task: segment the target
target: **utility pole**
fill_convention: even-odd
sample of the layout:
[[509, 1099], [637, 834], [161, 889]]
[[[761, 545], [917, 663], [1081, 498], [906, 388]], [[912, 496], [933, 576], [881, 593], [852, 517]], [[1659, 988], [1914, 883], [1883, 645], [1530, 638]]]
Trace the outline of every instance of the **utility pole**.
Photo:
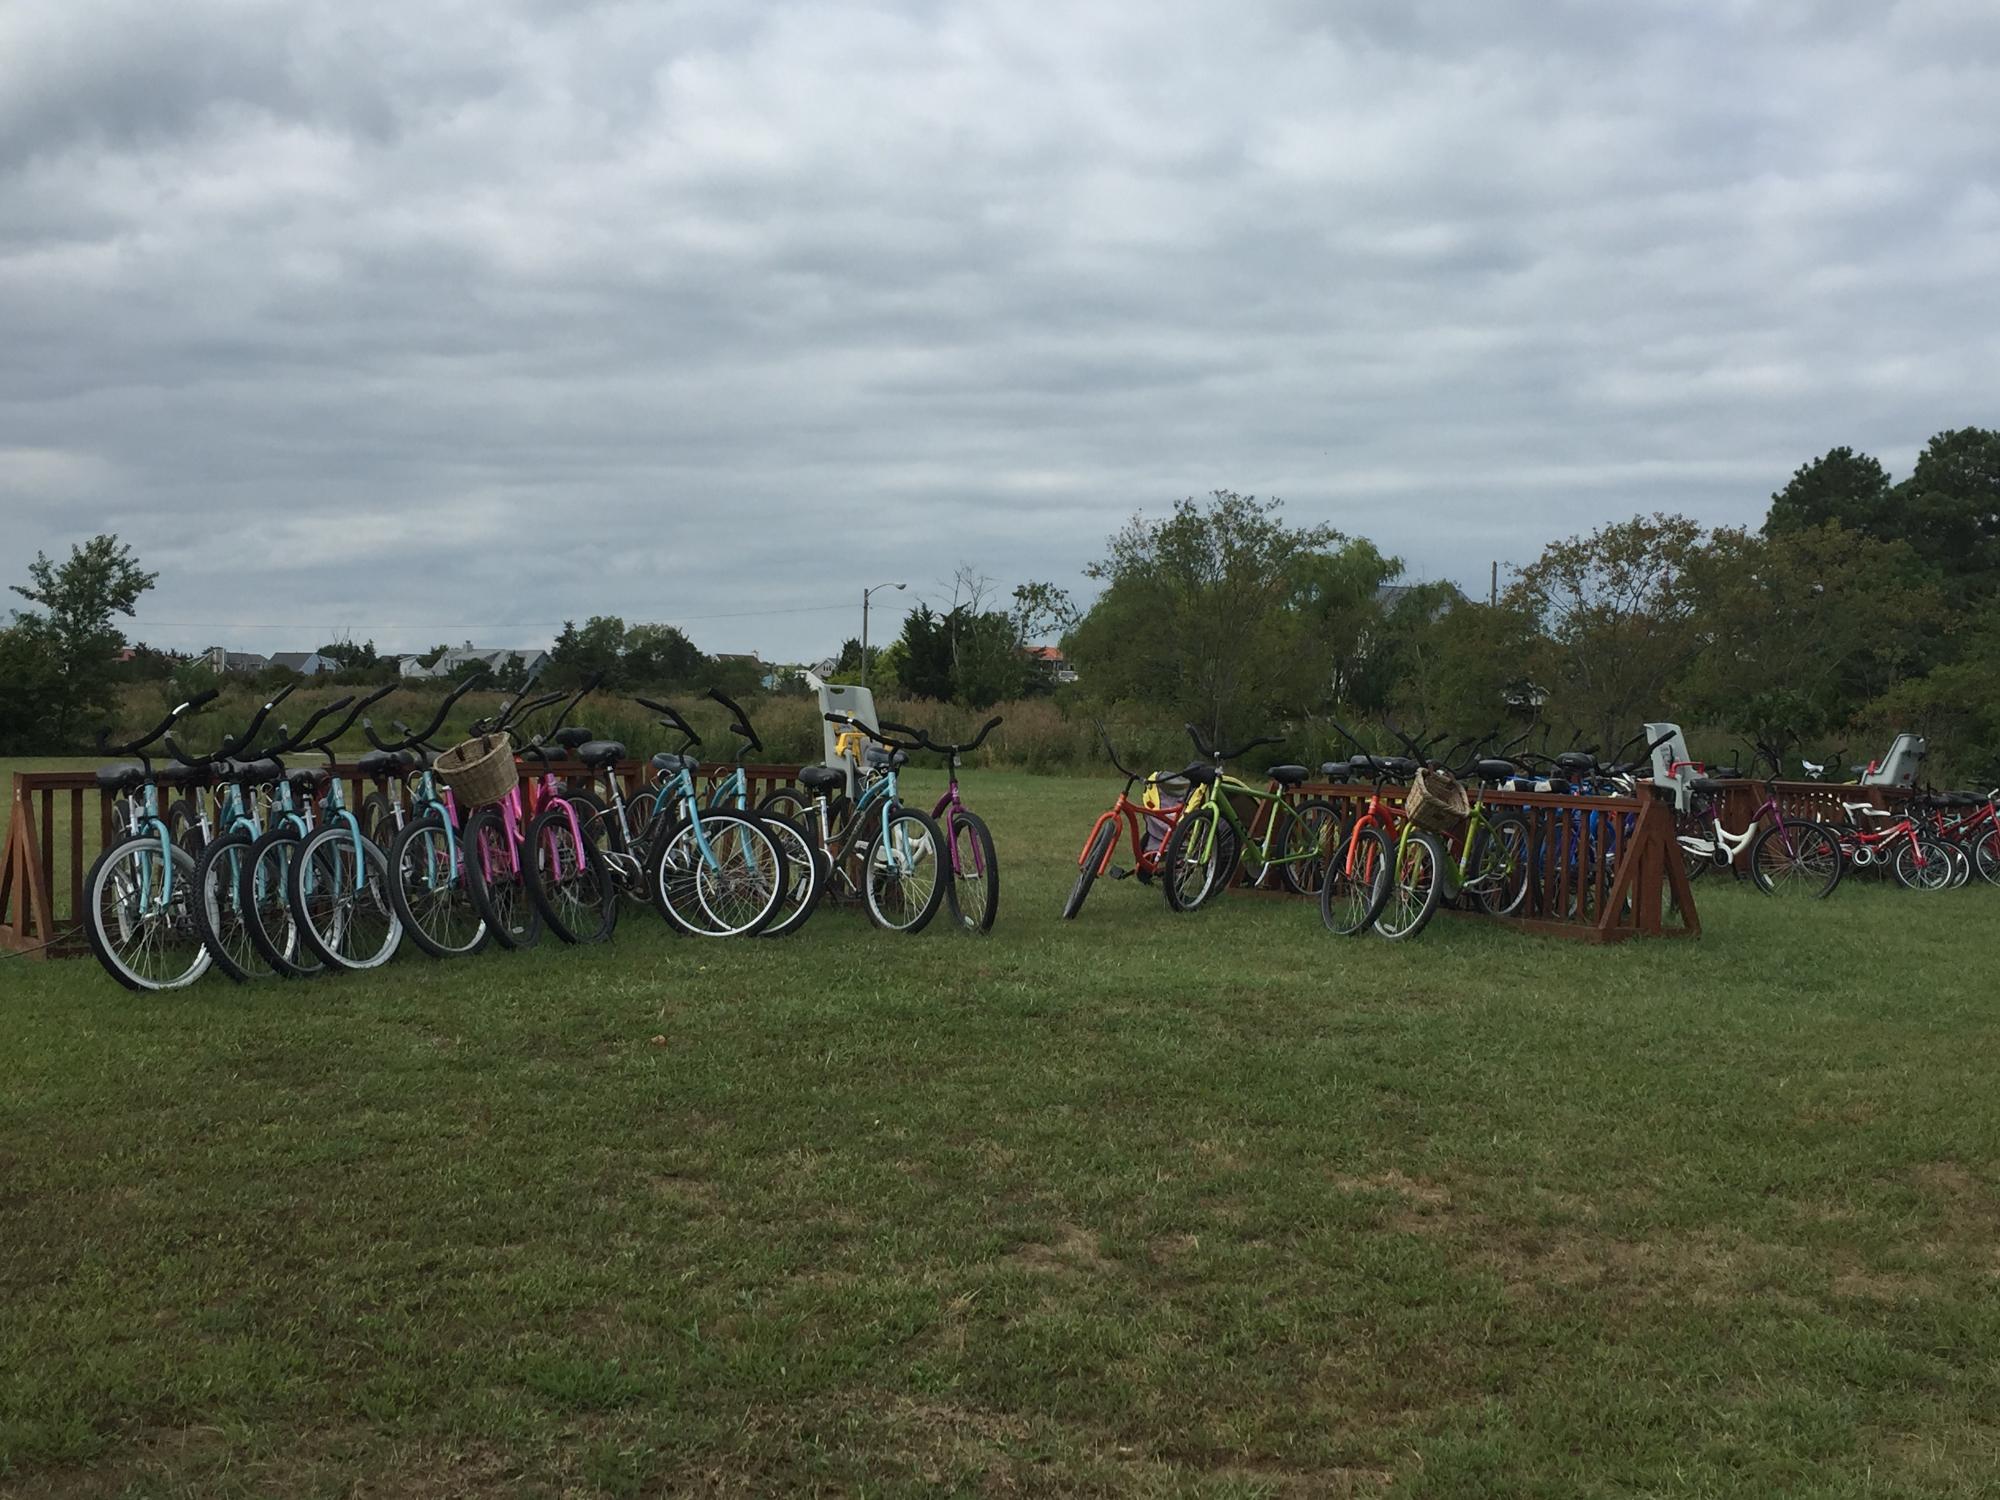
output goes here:
[[1491, 563], [1491, 576], [1489, 592], [1489, 607], [1497, 607], [1497, 572], [1498, 568], [1497, 559]]
[[888, 587], [900, 591], [907, 587], [906, 583], [898, 582], [893, 584], [885, 583], [864, 589], [863, 598], [863, 615], [861, 635], [861, 686], [867, 688], [869, 679], [869, 604], [872, 593]]

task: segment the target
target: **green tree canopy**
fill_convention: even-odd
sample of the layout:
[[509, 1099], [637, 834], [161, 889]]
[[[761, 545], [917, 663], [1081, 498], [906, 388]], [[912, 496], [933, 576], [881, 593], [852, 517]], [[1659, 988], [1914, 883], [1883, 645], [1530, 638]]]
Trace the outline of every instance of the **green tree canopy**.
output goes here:
[[75, 749], [88, 740], [90, 727], [110, 721], [114, 709], [117, 657], [126, 642], [115, 617], [133, 615], [138, 599], [153, 586], [157, 575], [142, 570], [130, 549], [114, 535], [101, 534], [74, 548], [60, 565], [39, 551], [28, 568], [29, 584], [12, 586], [13, 592], [41, 607], [41, 611], [16, 611], [11, 655], [32, 651], [46, 656], [54, 675], [35, 674], [41, 687], [35, 698], [47, 748]]

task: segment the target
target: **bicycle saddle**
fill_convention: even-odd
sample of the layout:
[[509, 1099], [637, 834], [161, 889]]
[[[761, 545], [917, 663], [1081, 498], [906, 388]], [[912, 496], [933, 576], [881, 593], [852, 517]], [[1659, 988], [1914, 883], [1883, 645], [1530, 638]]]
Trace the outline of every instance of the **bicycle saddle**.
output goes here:
[[846, 788], [846, 773], [841, 769], [820, 765], [809, 765], [801, 768], [798, 781], [806, 788], [813, 791], [840, 791]]
[[598, 766], [614, 764], [625, 757], [627, 747], [621, 742], [613, 740], [586, 740], [572, 747], [579, 762], [586, 766]]
[[1269, 767], [1267, 774], [1269, 778], [1283, 786], [1295, 786], [1304, 782], [1310, 774], [1305, 765], [1286, 764]]
[[651, 757], [650, 764], [654, 770], [670, 774], [686, 771], [692, 772], [699, 767], [700, 761], [693, 755], [662, 751]]
[[567, 726], [556, 731], [550, 738], [553, 743], [573, 752], [593, 739], [592, 733], [587, 729], [576, 726]]
[[1518, 774], [1517, 768], [1512, 762], [1502, 758], [1482, 758], [1475, 763], [1474, 772], [1478, 779], [1488, 781], [1501, 781], [1509, 779]]
[[98, 768], [95, 772], [98, 787], [110, 790], [123, 790], [143, 785], [146, 779], [146, 768], [136, 763], [121, 763]]

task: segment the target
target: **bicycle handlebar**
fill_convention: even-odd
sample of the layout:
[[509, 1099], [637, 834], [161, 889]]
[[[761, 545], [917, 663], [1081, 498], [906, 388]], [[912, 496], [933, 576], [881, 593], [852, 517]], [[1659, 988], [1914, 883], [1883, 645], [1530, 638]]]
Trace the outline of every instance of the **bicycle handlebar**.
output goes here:
[[899, 742], [890, 738], [879, 729], [870, 727], [851, 714], [843, 713], [826, 713], [823, 717], [828, 721], [856, 730], [892, 750], [908, 751], [922, 748], [920, 741], [915, 738], [916, 732], [907, 726], [896, 724], [883, 726], [911, 735], [912, 739], [906, 742]]
[[1092, 720], [1111, 764], [1132, 782], [1140, 780], [1140, 776], [1123, 765], [1102, 721]]
[[678, 711], [671, 706], [635, 695], [633, 701], [657, 715], [671, 728], [682, 734], [685, 742], [683, 747], [702, 744], [700, 736]]
[[112, 756], [135, 755], [167, 733], [180, 718], [205, 706], [219, 696], [219, 689], [211, 688], [198, 693], [169, 712], [161, 722], [145, 734], [123, 746], [113, 747], [108, 744], [108, 729], [100, 731], [96, 741], [99, 752]]
[[734, 721], [730, 726], [731, 730], [746, 742], [739, 750], [737, 759], [752, 751], [761, 751], [764, 747], [762, 741], [750, 724], [746, 712], [739, 704], [712, 685], [706, 695], [734, 715]]
[[400, 720], [391, 720], [392, 726], [405, 737], [401, 742], [392, 744], [385, 741], [376, 734], [371, 720], [363, 717], [362, 724], [364, 734], [375, 748], [392, 753], [424, 745], [439, 729], [452, 708], [460, 698], [485, 681], [485, 672], [477, 672], [470, 675], [442, 701], [431, 721], [421, 731], [414, 731]]
[[1256, 737], [1233, 749], [1219, 752], [1209, 744], [1200, 730], [1193, 723], [1184, 723], [1184, 727], [1197, 751], [1209, 759], [1218, 763], [1236, 759], [1252, 749], [1267, 745], [1279, 745], [1284, 742], [1279, 738], [1267, 736]]
[[217, 759], [233, 756], [248, 746], [259, 732], [269, 714], [295, 690], [297, 683], [287, 683], [259, 708], [247, 726], [237, 735], [223, 737]]

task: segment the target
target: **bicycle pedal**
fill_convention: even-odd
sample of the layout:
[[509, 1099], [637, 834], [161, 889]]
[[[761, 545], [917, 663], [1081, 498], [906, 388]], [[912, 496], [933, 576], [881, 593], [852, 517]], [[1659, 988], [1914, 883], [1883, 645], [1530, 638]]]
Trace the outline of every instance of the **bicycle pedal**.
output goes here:
[[1113, 865], [1105, 871], [1105, 878], [1113, 880], [1122, 880], [1128, 878], [1133, 872]]

